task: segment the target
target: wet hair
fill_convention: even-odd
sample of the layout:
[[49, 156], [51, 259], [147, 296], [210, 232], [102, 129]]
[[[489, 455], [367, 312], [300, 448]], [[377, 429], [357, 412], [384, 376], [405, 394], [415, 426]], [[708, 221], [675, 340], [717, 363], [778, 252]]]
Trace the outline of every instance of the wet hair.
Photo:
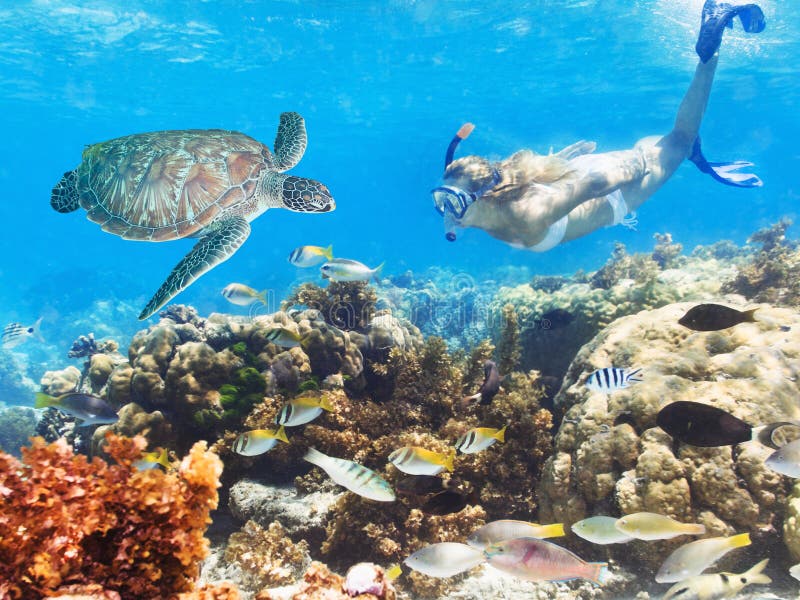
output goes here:
[[521, 150], [501, 161], [493, 163], [483, 157], [472, 155], [454, 160], [447, 168], [444, 175], [445, 183], [452, 183], [470, 192], [474, 192], [491, 183], [493, 166], [501, 173], [501, 182], [487, 193], [483, 197], [490, 200], [514, 201], [521, 198], [528, 192], [533, 184], [547, 185], [573, 176], [574, 171], [569, 168], [568, 161], [553, 154], [541, 155], [529, 150]]

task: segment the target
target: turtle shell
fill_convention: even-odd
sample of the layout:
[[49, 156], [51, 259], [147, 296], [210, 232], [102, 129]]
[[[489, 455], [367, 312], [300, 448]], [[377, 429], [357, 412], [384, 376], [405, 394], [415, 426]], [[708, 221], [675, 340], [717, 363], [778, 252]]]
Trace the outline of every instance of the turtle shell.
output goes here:
[[254, 193], [259, 179], [265, 170], [273, 169], [273, 158], [268, 148], [256, 140], [241, 133], [224, 130], [178, 130], [137, 134], [115, 139], [87, 147], [77, 171], [79, 200], [89, 219], [101, 225], [102, 229], [126, 239], [152, 241], [163, 241], [192, 236], [225, 213], [246, 216], [255, 208]]

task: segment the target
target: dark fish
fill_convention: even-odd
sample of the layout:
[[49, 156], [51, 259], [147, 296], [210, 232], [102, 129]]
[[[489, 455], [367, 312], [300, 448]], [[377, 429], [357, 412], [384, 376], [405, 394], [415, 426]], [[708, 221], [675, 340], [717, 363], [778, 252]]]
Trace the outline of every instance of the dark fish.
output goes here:
[[723, 410], [710, 405], [687, 401], [678, 401], [665, 406], [658, 414], [656, 424], [675, 439], [688, 444], [701, 447], [715, 447], [739, 444], [754, 439], [767, 446], [777, 449], [784, 440], [777, 442], [773, 437], [776, 431], [784, 426], [799, 427], [800, 422], [778, 422], [755, 427]]
[[557, 308], [544, 313], [541, 318], [542, 322], [542, 329], [556, 329], [564, 327], [570, 324], [574, 319], [574, 315], [568, 311], [560, 308]]
[[436, 476], [422, 475], [413, 475], [401, 478], [395, 485], [395, 489], [398, 494], [405, 495], [425, 495], [442, 492], [446, 490], [444, 480]]
[[696, 331], [717, 331], [731, 327], [744, 322], [755, 322], [754, 313], [758, 308], [745, 311], [741, 311], [718, 304], [707, 303], [694, 306], [677, 322], [681, 325]]
[[484, 364], [484, 381], [477, 394], [463, 398], [462, 401], [465, 404], [475, 400], [480, 400], [480, 404], [485, 405], [489, 404], [500, 389], [501, 379], [496, 365], [494, 361], [488, 360]]
[[423, 504], [420, 508], [424, 513], [439, 516], [446, 515], [458, 512], [464, 509], [470, 501], [470, 496], [453, 491], [447, 490], [434, 495]]
[[119, 418], [115, 410], [99, 397], [80, 393], [69, 393], [56, 397], [49, 396], [39, 392], [35, 397], [34, 408], [40, 408], [53, 407], [69, 415], [82, 420], [80, 426], [82, 427], [100, 424], [108, 424], [116, 422]]

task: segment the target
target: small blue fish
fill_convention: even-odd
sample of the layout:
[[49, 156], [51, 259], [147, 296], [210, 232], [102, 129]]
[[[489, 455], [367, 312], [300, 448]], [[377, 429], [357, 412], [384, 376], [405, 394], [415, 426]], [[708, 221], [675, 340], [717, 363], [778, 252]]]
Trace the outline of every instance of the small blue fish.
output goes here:
[[612, 392], [626, 388], [633, 383], [640, 382], [643, 380], [634, 376], [642, 370], [638, 369], [631, 370], [623, 368], [607, 367], [595, 371], [587, 377], [586, 385], [591, 391]]
[[3, 349], [11, 349], [26, 341], [32, 337], [36, 336], [41, 341], [43, 341], [39, 329], [42, 319], [40, 317], [33, 325], [27, 326], [17, 323], [10, 323], [4, 328], [0, 337]]

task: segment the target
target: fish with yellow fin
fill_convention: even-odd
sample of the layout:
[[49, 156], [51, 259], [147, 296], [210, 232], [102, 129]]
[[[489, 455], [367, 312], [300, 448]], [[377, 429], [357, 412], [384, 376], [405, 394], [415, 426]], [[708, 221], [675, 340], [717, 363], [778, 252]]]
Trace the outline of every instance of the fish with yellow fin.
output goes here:
[[472, 454], [483, 450], [491, 446], [496, 442], [504, 443], [505, 439], [506, 426], [499, 429], [484, 427], [473, 428], [460, 437], [455, 444], [455, 448], [465, 454]]
[[240, 434], [232, 444], [231, 449], [236, 453], [245, 456], [256, 456], [267, 452], [273, 448], [279, 440], [285, 443], [290, 443], [285, 432], [284, 426], [280, 425], [276, 430], [267, 430], [263, 429], [251, 430]]
[[668, 539], [681, 535], [701, 535], [705, 533], [706, 529], [704, 525], [695, 523], [683, 523], [659, 514], [647, 512], [640, 512], [626, 515], [615, 522], [615, 526], [620, 532], [636, 539], [650, 541]]
[[452, 471], [455, 452], [455, 448], [446, 453], [442, 453], [431, 451], [421, 447], [413, 446], [405, 446], [394, 451], [388, 457], [389, 461], [402, 472], [412, 475], [435, 475], [440, 473], [445, 470]]
[[545, 525], [517, 520], [498, 520], [486, 524], [471, 533], [466, 540], [468, 545], [482, 549], [492, 544], [506, 540], [524, 537], [540, 538], [560, 537], [565, 535], [564, 526], [560, 523]]
[[717, 600], [734, 597], [746, 586], [754, 584], [771, 584], [771, 578], [762, 573], [768, 562], [768, 559], [764, 559], [742, 574], [727, 573], [727, 572], [694, 576], [677, 583], [667, 591], [661, 600]]
[[101, 398], [87, 394], [74, 392], [65, 394], [55, 397], [42, 393], [37, 393], [34, 402], [34, 407], [38, 409], [52, 407], [71, 416], [81, 420], [80, 427], [84, 427], [101, 424], [109, 424], [117, 422], [119, 418], [116, 411]]
[[655, 580], [659, 583], [674, 583], [700, 574], [727, 553], [733, 549], [750, 545], [751, 541], [748, 533], [726, 537], [717, 537], [698, 540], [685, 544], [674, 551], [667, 557], [656, 575]]
[[136, 469], [142, 471], [152, 469], [160, 466], [166, 469], [170, 469], [170, 463], [168, 457], [168, 452], [166, 448], [162, 448], [160, 452], [147, 452], [143, 454], [141, 458], [132, 463]]
[[244, 284], [238, 283], [231, 283], [224, 288], [221, 293], [230, 302], [239, 306], [248, 306], [254, 303], [260, 302], [265, 305], [267, 304], [266, 295], [266, 290], [260, 292]]
[[323, 411], [332, 412], [334, 408], [327, 396], [324, 394], [315, 395], [311, 394], [305, 394], [291, 400], [282, 406], [275, 418], [275, 424], [291, 427], [302, 425], [307, 423], [317, 418]]
[[308, 245], [295, 248], [289, 255], [288, 259], [291, 264], [303, 268], [315, 266], [323, 262], [333, 260], [332, 245], [330, 245], [326, 248], [318, 246]]

